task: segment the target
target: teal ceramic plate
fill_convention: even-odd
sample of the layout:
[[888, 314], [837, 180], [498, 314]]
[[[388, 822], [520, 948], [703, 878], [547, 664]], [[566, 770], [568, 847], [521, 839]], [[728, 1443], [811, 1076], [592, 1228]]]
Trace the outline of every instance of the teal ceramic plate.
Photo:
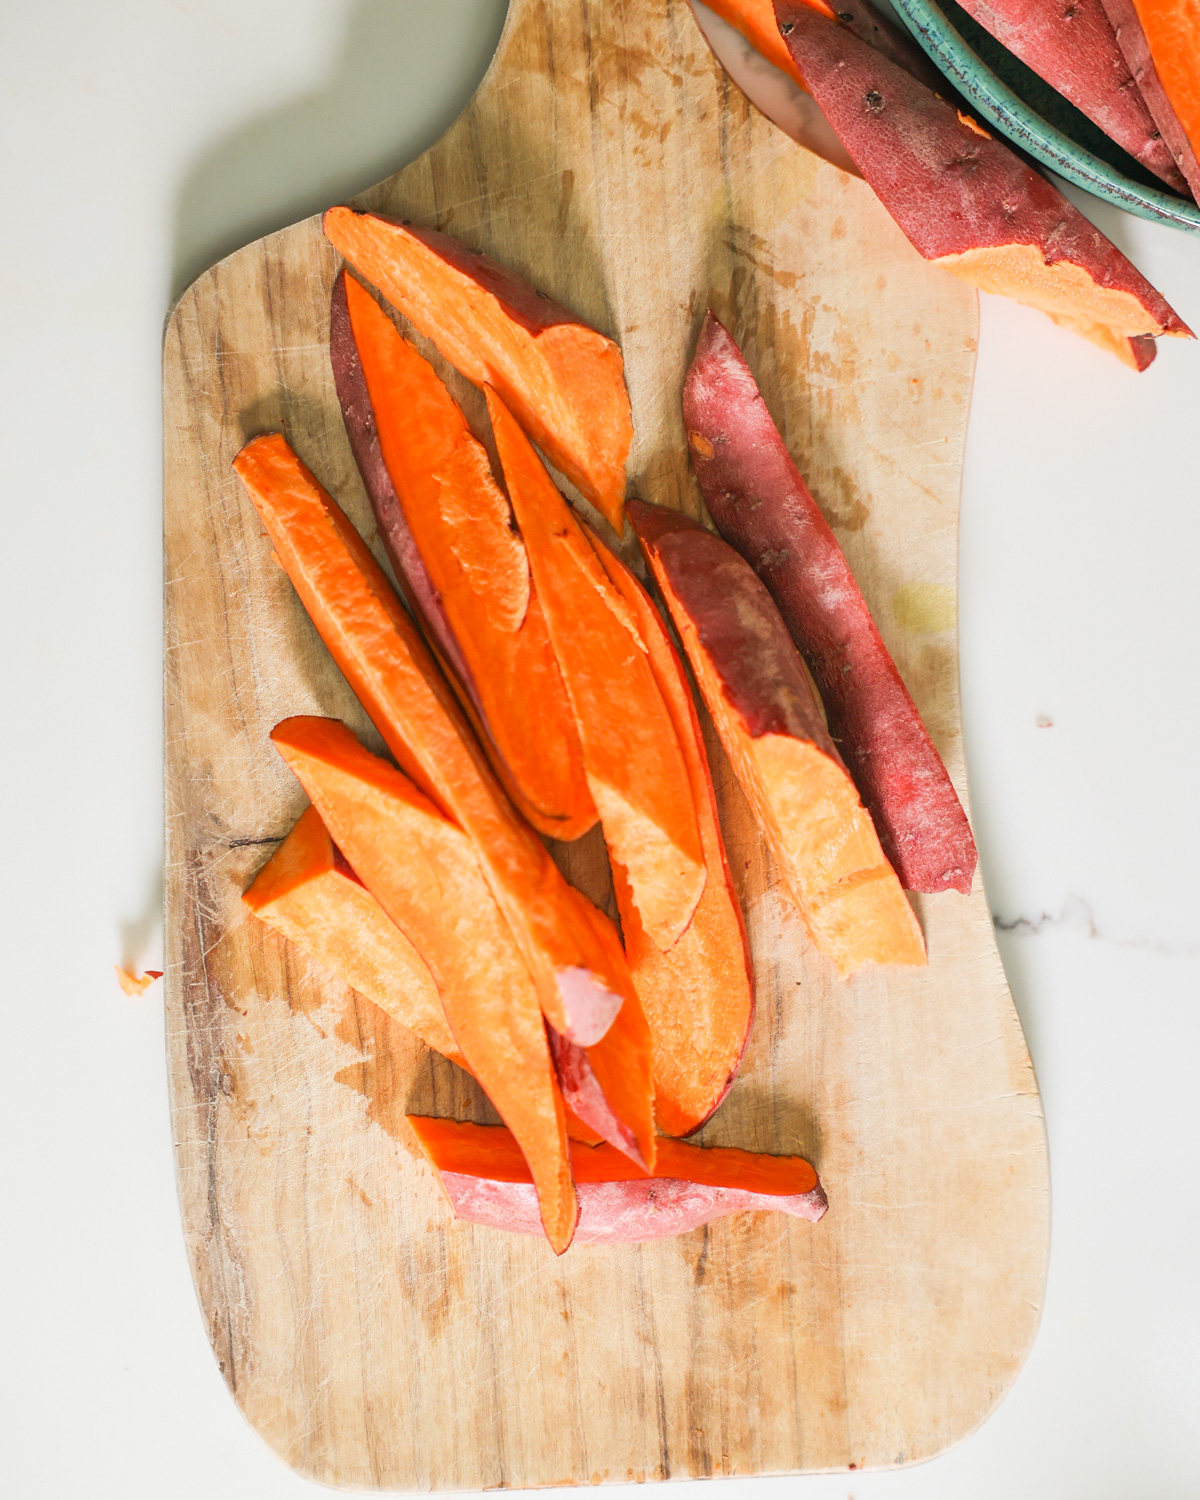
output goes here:
[[981, 121], [987, 121], [1035, 159], [1077, 186], [1136, 215], [1200, 234], [1200, 207], [1164, 189], [1157, 179], [1112, 142], [1096, 126], [972, 20], [953, 0], [890, 0], [900, 18], [945, 77], [968, 102]]

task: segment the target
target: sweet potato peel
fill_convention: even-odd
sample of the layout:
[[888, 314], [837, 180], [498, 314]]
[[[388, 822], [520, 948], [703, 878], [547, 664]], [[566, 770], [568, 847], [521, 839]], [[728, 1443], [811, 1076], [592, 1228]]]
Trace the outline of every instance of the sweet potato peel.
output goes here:
[[162, 977], [162, 971], [147, 970], [139, 975], [115, 964], [114, 968], [120, 988], [126, 996], [133, 997], [144, 994], [156, 980]]
[[330, 836], [316, 807], [310, 804], [243, 896], [243, 901], [254, 914], [444, 1056], [464, 1067], [468, 1066], [447, 1023], [437, 985], [420, 951], [390, 918], [343, 858]]
[[477, 385], [494, 387], [550, 460], [620, 533], [623, 527], [625, 465], [632, 439], [632, 421], [620, 347], [532, 288], [513, 273], [438, 232], [402, 223], [386, 216], [337, 207], [324, 214], [324, 231], [333, 244], [458, 370]]
[[984, 137], [962, 122], [955, 107], [900, 67], [797, 0], [776, 0], [776, 13], [785, 42], [812, 95], [879, 200], [921, 255], [985, 290], [996, 291], [1056, 316], [1110, 328], [1116, 338], [1191, 336], [1190, 330], [1137, 269], [1051, 184], [994, 137]]
[[451, 691], [384, 574], [347, 518], [277, 433], [252, 440], [233, 462], [305, 607], [334, 658], [408, 778], [473, 840], [490, 888], [512, 930], [534, 980], [547, 1020], [570, 1039], [586, 1044], [600, 1039], [633, 986], [626, 967], [615, 965], [575, 906], [566, 884], [535, 832], [522, 820], [496, 780]]
[[920, 929], [827, 730], [802, 661], [769, 594], [748, 564], [726, 543], [678, 513], [632, 500], [628, 510], [729, 758], [780, 867], [783, 882], [800, 911], [818, 950], [833, 960], [844, 978], [869, 963], [923, 965], [926, 960]]
[[872, 817], [884, 850], [905, 887], [915, 891], [970, 890], [976, 863], [975, 841], [953, 785], [891, 657], [835, 537], [793, 461], [736, 343], [711, 312], [706, 318], [684, 386], [683, 407], [693, 467], [710, 513], [722, 535], [752, 566], [772, 596], [821, 693], [833, 737]]
[[670, 948], [689, 923], [707, 879], [695, 810], [679, 741], [628, 606], [613, 588], [585, 532], [503, 402], [489, 386], [486, 393], [501, 464], [581, 738], [585, 770], [611, 856], [624, 867], [643, 925], [662, 949]]
[[539, 831], [566, 841], [582, 835], [597, 819], [584, 773], [578, 734], [508, 501], [493, 477], [488, 457], [438, 375], [361, 285], [343, 271], [336, 278], [331, 309], [331, 357], [347, 429], [388, 555], [506, 790]]
[[610, 581], [626, 601], [637, 622], [654, 676], [670, 713], [687, 766], [705, 859], [707, 881], [692, 919], [678, 940], [665, 952], [646, 935], [623, 868], [617, 863], [612, 871], [630, 970], [653, 1036], [655, 1119], [666, 1136], [685, 1136], [699, 1128], [717, 1109], [733, 1084], [745, 1049], [754, 1017], [754, 970], [742, 914], [728, 865], [704, 740], [684, 669], [664, 623], [636, 577], [595, 537], [592, 542]]
[[[813, 1168], [800, 1157], [770, 1157], [733, 1148], [703, 1148], [662, 1139], [653, 1176], [639, 1175], [624, 1156], [605, 1145], [594, 1147], [573, 1143], [569, 1152], [582, 1208], [575, 1242], [582, 1244], [635, 1243], [684, 1233], [737, 1211], [775, 1211], [816, 1222], [824, 1216], [829, 1202]], [[500, 1128], [409, 1115], [408, 1119], [420, 1146], [435, 1171], [458, 1219], [529, 1235], [539, 1233], [536, 1204], [527, 1169], [510, 1133]]]
[[548, 1049], [537, 993], [511, 932], [485, 881], [472, 843], [402, 773], [365, 750], [341, 722], [303, 717], [284, 721], [272, 731], [272, 740], [354, 869], [391, 920], [416, 943], [436, 983], [446, 1019], [467, 1064], [519, 1142], [537, 1189], [542, 1223], [551, 1245], [561, 1254], [570, 1244], [578, 1212], [568, 1161], [564, 1108]]
[[1200, 14], [1193, 0], [1102, 0], [1122, 53], [1158, 129], [1194, 197], [1200, 202], [1200, 36]]

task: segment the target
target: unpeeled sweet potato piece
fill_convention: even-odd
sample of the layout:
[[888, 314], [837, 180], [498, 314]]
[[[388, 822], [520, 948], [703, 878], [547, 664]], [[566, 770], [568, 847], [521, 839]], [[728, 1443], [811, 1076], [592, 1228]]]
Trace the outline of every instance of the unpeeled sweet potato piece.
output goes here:
[[926, 957], [919, 926], [827, 730], [802, 661], [768, 592], [750, 567], [731, 546], [679, 513], [631, 500], [628, 512], [672, 617], [721, 740], [780, 867], [783, 882], [803, 916], [815, 945], [847, 977], [868, 963], [924, 965]]
[[586, 774], [612, 859], [624, 867], [644, 928], [663, 950], [670, 947], [688, 926], [707, 878], [693, 798], [679, 741], [632, 614], [608, 578], [584, 530], [498, 394], [488, 387], [486, 394], [501, 465], [580, 734]]
[[1187, 192], [1186, 184], [1121, 53], [1113, 27], [1100, 0], [1071, 0], [1067, 5], [1046, 0], [961, 0], [964, 10], [1004, 46], [1080, 110], [1122, 148], [1176, 191]]
[[278, 433], [252, 439], [233, 463], [301, 600], [330, 651], [403, 770], [426, 796], [474, 841], [485, 877], [531, 971], [547, 1021], [573, 1040], [588, 1044], [602, 1037], [632, 986], [627, 967], [616, 965], [576, 907], [566, 883], [536, 834], [520, 817], [497, 782], [450, 689], [378, 564], [347, 518]]
[[332, 840], [315, 806], [310, 805], [243, 895], [244, 904], [262, 920], [443, 1055], [463, 1067], [467, 1065], [447, 1023], [437, 985], [422, 955], [357, 877]]
[[383, 215], [338, 206], [324, 213], [324, 231], [333, 244], [463, 374], [478, 386], [492, 385], [549, 459], [620, 533], [624, 523], [625, 466], [632, 439], [632, 420], [619, 346], [534, 289], [509, 270], [436, 231], [405, 224]]
[[983, 290], [1005, 295], [1037, 308], [1140, 369], [1148, 362], [1150, 350], [1135, 341], [1163, 335], [1191, 337], [1190, 330], [1136, 268], [1045, 178], [912, 75], [797, 0], [775, 0], [781, 33], [814, 99], [880, 201], [920, 254]]
[[967, 819], [941, 760], [886, 647], [842, 551], [792, 459], [736, 343], [710, 311], [684, 384], [683, 407], [692, 464], [710, 513], [723, 537], [749, 562], [771, 594], [820, 691], [832, 735], [870, 813], [887, 857], [907, 889], [923, 892], [970, 890], [977, 852]]
[[645, 590], [629, 569], [595, 537], [592, 543], [614, 587], [621, 593], [638, 626], [655, 677], [672, 718], [688, 770], [707, 871], [705, 887], [689, 925], [665, 953], [645, 933], [622, 866], [615, 864], [612, 871], [630, 970], [653, 1036], [654, 1108], [658, 1127], [668, 1136], [685, 1136], [698, 1129], [717, 1109], [733, 1084], [750, 1034], [755, 1004], [753, 964], [742, 914], [729, 869], [705, 745], [685, 671], [667, 629]]
[[578, 1213], [568, 1160], [564, 1107], [555, 1079], [538, 998], [532, 979], [483, 875], [473, 843], [399, 771], [366, 750], [340, 721], [300, 717], [283, 721], [272, 732], [272, 740], [356, 872], [390, 918], [418, 947], [436, 984], [448, 1024], [468, 1066], [514, 1134], [536, 1185], [542, 1225], [559, 1255], [570, 1245]]
[[[826, 1213], [829, 1202], [814, 1170], [803, 1158], [764, 1155], [733, 1148], [705, 1148], [663, 1138], [653, 1176], [633, 1175], [627, 1158], [607, 1146], [590, 1147], [572, 1142], [570, 1153], [582, 1210], [574, 1242], [582, 1244], [636, 1243], [685, 1233], [730, 1213], [751, 1210], [781, 1212], [816, 1222]], [[425, 1155], [437, 1171], [455, 1215], [462, 1220], [520, 1233], [538, 1233], [536, 1201], [523, 1158], [510, 1133], [505, 1129], [411, 1115], [407, 1118]]]
[[519, 535], [507, 499], [493, 477], [488, 456], [438, 375], [359, 282], [342, 270], [336, 278], [331, 306], [330, 354], [346, 427], [388, 555], [506, 790], [539, 831], [565, 841], [577, 838], [595, 823], [596, 815], [584, 774], [579, 738]]
[[1102, 0], [1122, 53], [1160, 133], [1195, 198], [1200, 202], [1200, 10], [1194, 0]]

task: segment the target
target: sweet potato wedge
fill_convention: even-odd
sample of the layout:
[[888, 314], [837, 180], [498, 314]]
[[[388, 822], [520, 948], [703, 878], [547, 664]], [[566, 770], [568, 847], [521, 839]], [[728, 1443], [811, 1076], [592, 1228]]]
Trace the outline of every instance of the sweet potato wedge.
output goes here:
[[1043, 0], [961, 0], [962, 8], [1006, 48], [1067, 99], [1135, 159], [1179, 193], [1188, 189], [1121, 52], [1113, 26], [1100, 0], [1071, 0], [1066, 6]]
[[570, 1039], [586, 1044], [601, 1038], [633, 985], [626, 968], [616, 966], [574, 904], [567, 885], [538, 837], [517, 813], [494, 776], [451, 691], [387, 579], [349, 520], [277, 433], [251, 440], [233, 463], [262, 520], [277, 555], [325, 643], [407, 776], [473, 840], [486, 878], [529, 967], [547, 1020]]
[[495, 391], [485, 388], [501, 465], [582, 741], [585, 771], [612, 859], [623, 867], [644, 927], [661, 949], [669, 948], [688, 925], [705, 884], [706, 874], [693, 798], [680, 745], [634, 619], [609, 580], [585, 532], [518, 425]]
[[832, 960], [843, 978], [867, 964], [924, 965], [926, 957], [919, 926], [825, 725], [803, 663], [768, 592], [745, 560], [730, 545], [679, 513], [631, 499], [629, 514], [730, 760], [778, 863], [783, 881], [804, 919], [817, 949]]
[[[702, 1148], [666, 1138], [659, 1143], [658, 1161], [653, 1176], [633, 1175], [628, 1159], [605, 1145], [590, 1147], [574, 1143], [569, 1148], [582, 1210], [574, 1242], [581, 1244], [634, 1243], [682, 1234], [737, 1211], [775, 1211], [817, 1222], [824, 1216], [829, 1202], [813, 1168], [801, 1157], [775, 1157], [729, 1148]], [[520, 1233], [538, 1234], [537, 1204], [524, 1160], [508, 1130], [427, 1117], [408, 1116], [418, 1142], [438, 1174], [457, 1219]]]
[[670, 713], [687, 766], [699, 826], [707, 876], [704, 890], [689, 925], [672, 947], [665, 952], [647, 937], [622, 868], [615, 864], [613, 876], [630, 970], [653, 1037], [654, 1107], [658, 1128], [669, 1136], [685, 1136], [696, 1130], [716, 1111], [733, 1084], [748, 1040], [754, 1016], [754, 981], [752, 957], [725, 850], [706, 749], [684, 668], [664, 623], [638, 579], [594, 536], [592, 542], [609, 578], [630, 609], [645, 644], [650, 665]]
[[436, 231], [405, 224], [382, 215], [337, 206], [324, 214], [324, 231], [333, 244], [463, 374], [477, 385], [492, 385], [552, 462], [620, 533], [623, 528], [625, 466], [634, 432], [619, 346], [534, 289], [509, 270]]
[[362, 285], [343, 270], [336, 277], [331, 303], [330, 354], [345, 425], [391, 562], [505, 789], [539, 831], [562, 840], [574, 840], [594, 824], [596, 815], [585, 777], [578, 735], [521, 541], [506, 498], [494, 479], [487, 455], [440, 378]]
[[1191, 337], [1190, 330], [1137, 269], [1050, 183], [989, 134], [906, 71], [797, 0], [775, 0], [781, 33], [812, 95], [869, 185], [920, 254], [983, 290], [1006, 295], [1040, 310], [1139, 369], [1147, 364], [1150, 351], [1136, 340], [1166, 335]]
[[[836, 12], [822, 0], [805, 0], [815, 11], [831, 20], [836, 19], [849, 31], [919, 77], [933, 84], [939, 76], [927, 57], [909, 36], [890, 22], [873, 6], [860, 0], [849, 0], [848, 4], [839, 4]], [[774, 14], [773, 0], [706, 0], [712, 10], [734, 28], [768, 61], [791, 77], [802, 89], [805, 82], [782, 39]]]
[[977, 858], [972, 833], [950, 779], [884, 643], [841, 550], [782, 440], [743, 356], [728, 332], [709, 312], [684, 384], [683, 407], [692, 464], [710, 513], [721, 534], [749, 562], [771, 594], [820, 691], [832, 736], [870, 812], [886, 855], [906, 889], [923, 892], [970, 889]]
[[1194, 197], [1200, 202], [1200, 10], [1193, 0], [1102, 0], [1122, 53], [1158, 129]]
[[402, 773], [364, 749], [340, 721], [302, 717], [282, 721], [272, 732], [272, 740], [354, 869], [391, 920], [418, 946], [436, 983], [447, 1022], [467, 1064], [515, 1136], [536, 1186], [541, 1221], [550, 1242], [559, 1255], [569, 1246], [578, 1214], [568, 1159], [564, 1109], [549, 1052], [538, 997], [527, 968], [482, 873], [474, 845]]
[[436, 1050], [462, 1067], [467, 1065], [446, 1020], [436, 983], [421, 953], [389, 917], [356, 875], [332, 840], [316, 808], [310, 805], [243, 895], [244, 904], [266, 923]]

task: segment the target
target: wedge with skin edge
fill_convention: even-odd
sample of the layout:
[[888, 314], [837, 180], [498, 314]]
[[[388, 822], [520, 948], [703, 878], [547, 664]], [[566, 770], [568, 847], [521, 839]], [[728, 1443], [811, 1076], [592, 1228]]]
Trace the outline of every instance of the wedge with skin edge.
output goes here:
[[301, 717], [283, 721], [272, 732], [272, 740], [359, 876], [387, 914], [405, 934], [416, 938], [438, 988], [447, 1021], [468, 1065], [518, 1141], [536, 1186], [542, 1222], [551, 1245], [559, 1255], [569, 1246], [577, 1218], [577, 1204], [570, 1174], [563, 1102], [555, 1080], [538, 999], [527, 968], [484, 878], [472, 843], [402, 773], [364, 749], [340, 721]]
[[706, 877], [695, 807], [676, 732], [631, 613], [612, 586], [584, 530], [515, 421], [493, 390], [485, 390], [501, 465], [580, 734], [586, 774], [612, 859], [623, 866], [644, 927], [660, 948], [668, 949], [685, 929], [700, 898]]
[[748, 564], [728, 544], [679, 513], [633, 501], [630, 516], [729, 758], [779, 865], [783, 881], [804, 919], [817, 949], [831, 959], [844, 979], [868, 963], [924, 966], [926, 957], [919, 926], [826, 728], [803, 663], [769, 594]]
[[644, 588], [628, 568], [595, 537], [592, 543], [614, 587], [621, 593], [637, 622], [654, 675], [670, 712], [687, 765], [708, 873], [704, 890], [689, 926], [666, 953], [646, 936], [621, 865], [614, 865], [612, 873], [630, 970], [653, 1038], [655, 1118], [667, 1136], [685, 1136], [700, 1128], [722, 1103], [736, 1077], [753, 1022], [755, 1002], [753, 964], [742, 914], [728, 864], [706, 749], [687, 678], [669, 633]]
[[632, 439], [632, 419], [619, 346], [534, 289], [510, 271], [439, 232], [410, 225], [382, 215], [338, 206], [324, 213], [324, 232], [337, 249], [471, 382], [494, 387], [549, 459], [621, 534], [624, 522], [625, 466]]
[[529, 967], [547, 1020], [571, 1039], [586, 1044], [602, 1037], [632, 986], [627, 968], [617, 969], [571, 900], [568, 886], [533, 830], [522, 820], [496, 780], [451, 691], [387, 579], [348, 519], [277, 433], [251, 440], [233, 462], [278, 556], [324, 642], [406, 775], [474, 841], [484, 874]]
[[999, 42], [1073, 104], [1128, 153], [1177, 192], [1187, 193], [1187, 186], [1118, 46], [1117, 37], [1101, 0], [1071, 0], [1066, 6], [1042, 0], [962, 0], [963, 9]]
[[846, 559], [790, 455], [736, 343], [711, 312], [706, 317], [685, 382], [682, 403], [692, 465], [710, 514], [723, 537], [749, 562], [770, 593], [816, 681], [834, 740], [871, 814], [886, 855], [906, 889], [929, 893], [948, 889], [970, 891], [977, 855], [969, 824], [947, 772], [877, 628]]
[[407, 595], [505, 789], [539, 831], [562, 840], [574, 840], [594, 824], [596, 816], [583, 771], [581, 747], [521, 541], [486, 454], [442, 381], [364, 287], [342, 270], [336, 279], [331, 303], [330, 354], [345, 424], [386, 550]]
[[1200, 19], [1200, 11], [1193, 0], [1102, 0], [1122, 53], [1153, 118], [1193, 195], [1200, 202]]
[[784, 39], [817, 104], [880, 201], [920, 254], [981, 289], [1002, 294], [1064, 320], [1086, 337], [1094, 327], [1109, 331], [1100, 344], [1165, 335], [1191, 337], [1190, 330], [1142, 275], [1052, 184], [909, 73], [796, 0], [776, 0], [776, 13]]
[[[328, 834], [314, 805], [309, 806], [243, 897], [245, 904], [260, 918], [422, 1040], [428, 1046], [467, 1071], [471, 1071], [447, 1023], [437, 985], [417, 947], [386, 914]], [[604, 1138], [566, 1109], [566, 1130], [569, 1138], [594, 1146]], [[462, 925], [464, 914], [444, 902], [439, 912], [455, 930]]]
[[309, 806], [241, 899], [254, 914], [437, 1051], [463, 1067], [467, 1066], [446, 1021], [436, 983], [419, 951], [387, 915], [354, 874], [329, 835], [315, 807]]
[[[828, 1200], [813, 1168], [801, 1157], [776, 1157], [729, 1148], [704, 1148], [664, 1138], [653, 1177], [632, 1175], [628, 1160], [607, 1146], [571, 1145], [571, 1160], [581, 1204], [576, 1244], [636, 1243], [685, 1233], [735, 1211], [777, 1211], [817, 1223], [827, 1210]], [[536, 1205], [525, 1164], [509, 1132], [502, 1128], [408, 1115], [420, 1147], [436, 1171], [457, 1218], [491, 1227], [527, 1234], [538, 1232]]]

